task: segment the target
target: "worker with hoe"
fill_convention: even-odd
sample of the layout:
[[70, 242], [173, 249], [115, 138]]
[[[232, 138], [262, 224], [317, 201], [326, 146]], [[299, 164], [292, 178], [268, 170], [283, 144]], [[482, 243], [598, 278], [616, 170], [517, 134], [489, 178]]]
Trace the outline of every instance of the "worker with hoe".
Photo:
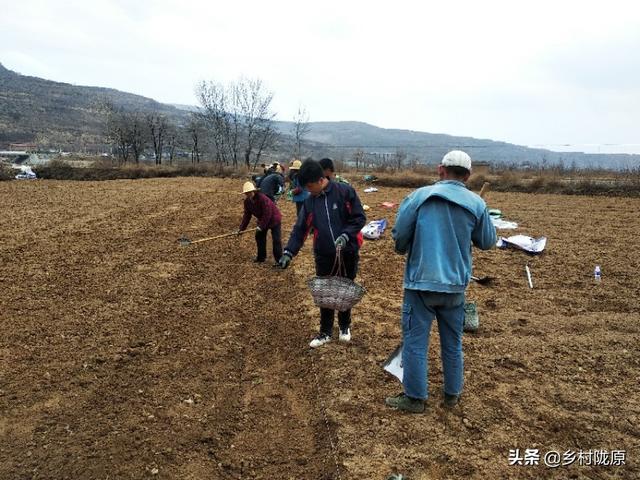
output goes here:
[[309, 193], [299, 181], [299, 173], [302, 163], [300, 160], [294, 160], [289, 168], [290, 191], [291, 195], [291, 200], [296, 204], [296, 214], [298, 215], [305, 200], [309, 197]]
[[471, 173], [471, 158], [463, 151], [451, 151], [444, 156], [438, 168], [440, 180], [433, 185], [419, 188], [404, 199], [399, 209], [392, 233], [396, 252], [407, 256], [404, 278], [404, 293], [401, 322], [403, 337], [402, 363], [404, 392], [397, 396], [386, 398], [385, 404], [397, 409], [414, 413], [423, 412], [428, 395], [428, 349], [432, 320], [437, 320], [440, 339], [444, 386], [444, 405], [451, 408], [457, 404], [463, 389], [463, 358], [462, 341], [464, 317], [465, 290], [470, 280], [472, 260], [471, 244], [484, 250], [491, 249], [496, 243], [496, 231], [491, 221], [484, 200], [464, 186]]
[[239, 228], [237, 232], [238, 235], [247, 228], [252, 215], [257, 218], [257, 228], [255, 236], [257, 247], [257, 255], [253, 261], [260, 263], [265, 262], [267, 255], [266, 247], [267, 243], [267, 231], [271, 230], [273, 249], [273, 254], [275, 261], [274, 266], [279, 266], [279, 261], [282, 255], [281, 226], [281, 214], [275, 203], [268, 197], [256, 189], [255, 185], [251, 182], [244, 183], [242, 192], [245, 196], [244, 203], [244, 214]]
[[[362, 236], [360, 232], [367, 221], [359, 198], [351, 186], [326, 179], [322, 166], [317, 162], [310, 159], [303, 162], [298, 173], [299, 183], [310, 192], [310, 196], [304, 201], [286, 247], [280, 261], [280, 266], [285, 269], [301, 248], [311, 228], [314, 228], [314, 252], [316, 273], [319, 277], [335, 274], [334, 267], [338, 255], [342, 256], [341, 260], [345, 267], [345, 272], [337, 272], [353, 280], [357, 273], [359, 258], [359, 249], [362, 243]], [[320, 333], [309, 343], [312, 348], [320, 347], [330, 341], [332, 337], [334, 320], [334, 310], [320, 308]], [[351, 310], [338, 312], [339, 331], [339, 340], [345, 342], [351, 341]]]

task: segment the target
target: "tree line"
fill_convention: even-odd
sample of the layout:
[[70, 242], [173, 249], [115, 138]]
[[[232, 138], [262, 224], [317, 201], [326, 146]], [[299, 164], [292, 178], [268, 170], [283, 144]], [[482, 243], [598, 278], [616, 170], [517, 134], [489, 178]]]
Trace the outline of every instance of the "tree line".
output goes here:
[[[212, 81], [201, 81], [194, 89], [199, 106], [180, 124], [174, 119], [158, 111], [142, 112], [119, 107], [106, 103], [102, 106], [106, 114], [107, 137], [112, 149], [120, 164], [139, 163], [142, 157], [152, 156], [157, 166], [166, 161], [171, 164], [178, 155], [190, 157], [192, 163], [199, 163], [205, 158], [219, 165], [237, 168], [242, 165], [249, 169], [255, 169], [259, 163], [268, 163], [264, 157], [276, 154], [303, 160], [308, 154], [332, 155], [325, 147], [321, 153], [304, 142], [311, 129], [309, 114], [304, 106], [300, 106], [294, 115], [291, 129], [287, 135], [281, 135], [275, 125], [275, 113], [272, 108], [274, 93], [267, 89], [260, 79], [242, 78], [225, 84]], [[401, 170], [418, 164], [418, 158], [401, 149], [392, 152], [367, 152], [358, 148], [339, 152], [336, 159], [342, 165], [348, 163], [358, 171]]]
[[291, 133], [284, 140], [275, 127], [275, 113], [272, 108], [273, 92], [267, 89], [260, 79], [241, 78], [227, 84], [211, 81], [202, 81], [195, 87], [198, 108], [191, 112], [186, 122], [179, 124], [165, 114], [155, 111], [145, 113], [105, 103], [101, 107], [106, 116], [106, 135], [113, 153], [121, 164], [131, 162], [138, 163], [147, 152], [152, 155], [158, 166], [165, 160], [171, 164], [178, 154], [188, 153], [193, 163], [198, 163], [204, 158], [209, 158], [215, 163], [236, 168], [241, 165], [251, 168], [264, 161], [264, 157], [276, 151], [289, 150], [288, 154], [300, 159], [304, 154], [304, 138], [309, 132], [309, 115], [302, 105], [295, 116]]

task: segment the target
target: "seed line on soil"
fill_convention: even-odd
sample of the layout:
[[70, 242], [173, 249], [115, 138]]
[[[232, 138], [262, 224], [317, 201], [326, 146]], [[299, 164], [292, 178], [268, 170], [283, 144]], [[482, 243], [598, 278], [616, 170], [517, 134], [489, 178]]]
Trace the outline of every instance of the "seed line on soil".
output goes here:
[[320, 408], [326, 428], [330, 446], [334, 460], [336, 468], [336, 474], [338, 480], [342, 480], [341, 478], [338, 457], [337, 446], [338, 441], [337, 437], [335, 445], [332, 438], [331, 430], [329, 424], [325, 406], [321, 394], [319, 382], [319, 378], [317, 372], [317, 367], [313, 356], [311, 356], [311, 362], [314, 375], [317, 397], [319, 400]]

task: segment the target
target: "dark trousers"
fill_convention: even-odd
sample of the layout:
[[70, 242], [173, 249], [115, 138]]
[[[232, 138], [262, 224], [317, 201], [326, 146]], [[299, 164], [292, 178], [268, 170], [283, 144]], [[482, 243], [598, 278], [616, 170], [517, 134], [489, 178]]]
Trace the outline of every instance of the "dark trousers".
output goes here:
[[256, 231], [255, 237], [257, 246], [257, 256], [258, 260], [262, 261], [266, 260], [267, 254], [266, 245], [267, 247], [267, 234], [269, 230], [271, 230], [273, 249], [273, 255], [276, 262], [280, 260], [282, 253], [281, 228], [281, 224], [279, 224], [267, 230], [260, 231]]
[[[356, 251], [348, 253], [342, 253], [343, 271], [338, 274], [354, 280], [358, 271], [359, 255]], [[337, 273], [334, 271], [335, 257], [327, 257], [315, 256], [316, 272], [317, 276], [326, 276]], [[319, 309], [321, 314], [320, 332], [331, 336], [334, 322], [334, 310], [323, 308]], [[338, 318], [339, 328], [342, 330], [349, 328], [351, 323], [351, 310], [338, 312]]]

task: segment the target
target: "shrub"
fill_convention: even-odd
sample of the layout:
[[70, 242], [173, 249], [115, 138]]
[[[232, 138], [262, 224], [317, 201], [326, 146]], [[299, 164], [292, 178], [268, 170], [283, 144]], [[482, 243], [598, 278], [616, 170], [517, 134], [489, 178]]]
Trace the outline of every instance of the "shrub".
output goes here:
[[488, 181], [489, 181], [485, 175], [481, 174], [476, 175], [472, 174], [468, 182], [467, 183], [468, 188], [472, 190], [480, 190], [484, 183]]
[[534, 179], [529, 182], [529, 188], [533, 191], [542, 191], [547, 183], [547, 179], [543, 176], [538, 176], [533, 178]]
[[419, 188], [433, 183], [435, 179], [429, 176], [408, 171], [401, 171], [403, 172], [375, 174], [378, 178], [375, 185], [387, 187], [404, 188]]
[[[467, 185], [471, 190], [479, 191], [485, 181], [491, 182], [491, 190], [498, 192], [547, 193], [636, 197], [640, 196], [640, 172], [637, 170], [614, 174], [610, 172], [571, 172], [571, 177], [562, 172], [545, 170], [536, 172], [508, 169], [504, 169], [487, 176], [482, 174], [472, 175]], [[56, 159], [44, 165], [32, 167], [39, 178], [62, 180], [92, 180], [137, 179], [188, 176], [240, 178], [247, 178], [249, 171], [244, 165], [235, 168], [210, 162], [193, 163], [180, 163], [173, 165], [128, 164], [123, 166], [116, 166], [108, 162], [96, 162], [90, 167], [74, 167], [64, 160]], [[375, 173], [378, 178], [375, 185], [384, 187], [407, 188], [417, 188], [435, 183], [438, 179], [432, 166], [418, 166], [410, 170]], [[13, 179], [17, 172], [8, 166], [0, 164], [0, 180]], [[346, 177], [354, 183], [361, 183], [364, 172], [355, 172], [351, 169]]]
[[244, 165], [237, 169], [227, 166], [205, 162], [198, 164], [158, 165], [128, 164], [121, 166], [112, 166], [105, 162], [97, 163], [89, 167], [74, 167], [62, 160], [54, 160], [46, 164], [32, 168], [39, 178], [47, 179], [93, 181], [123, 179], [133, 179], [164, 178], [184, 176], [217, 177], [243, 178], [247, 176], [247, 170]]
[[506, 171], [501, 174], [497, 180], [497, 181], [492, 184], [492, 189], [498, 191], [522, 191], [523, 187], [522, 180], [520, 176], [516, 172], [510, 171]]
[[39, 178], [48, 179], [54, 179], [58, 180], [73, 179], [74, 169], [73, 167], [63, 160], [55, 159], [45, 164], [32, 167], [33, 170]]
[[9, 180], [15, 179], [15, 175], [19, 172], [13, 168], [9, 165], [4, 164], [0, 162], [0, 181]]

